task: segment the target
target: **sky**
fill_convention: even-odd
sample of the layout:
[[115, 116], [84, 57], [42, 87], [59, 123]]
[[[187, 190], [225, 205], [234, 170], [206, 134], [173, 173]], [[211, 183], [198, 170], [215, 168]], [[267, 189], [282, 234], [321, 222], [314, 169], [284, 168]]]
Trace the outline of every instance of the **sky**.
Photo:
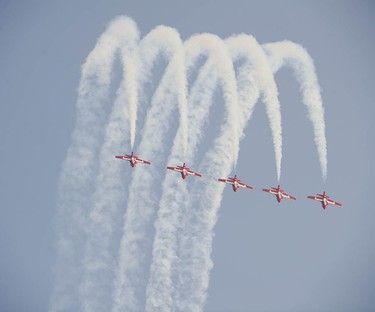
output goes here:
[[[374, 22], [375, 4], [371, 1], [236, 1], [188, 1], [184, 2], [160, 1], [156, 4], [145, 1], [91, 1], [85, 0], [53, 2], [44, 0], [14, 2], [0, 1], [0, 283], [0, 311], [48, 311], [55, 279], [57, 230], [58, 182], [76, 120], [76, 102], [81, 66], [110, 21], [120, 15], [129, 16], [136, 22], [142, 37], [160, 24], [176, 28], [183, 40], [197, 33], [209, 32], [225, 38], [233, 34], [244, 33], [254, 35], [260, 44], [288, 39], [304, 46], [314, 60], [324, 104], [328, 153], [328, 180], [323, 183], [312, 131], [306, 108], [302, 103], [298, 85], [290, 69], [284, 67], [275, 75], [281, 106], [283, 133], [283, 151], [281, 184], [286, 191], [297, 197], [296, 201], [284, 201], [280, 204], [272, 197], [260, 191], [263, 187], [277, 186], [271, 133], [263, 103], [258, 102], [243, 139], [235, 172], [256, 190], [234, 193], [229, 186], [225, 189], [213, 240], [212, 258], [214, 266], [211, 272], [205, 311], [373, 311], [375, 306], [374, 235], [375, 214], [371, 195], [374, 172], [374, 157], [373, 88], [375, 79], [374, 52]], [[325, 190], [344, 206], [322, 210], [319, 204], [305, 198]], [[211, 114], [207, 130], [207, 143], [219, 128], [222, 112]], [[127, 167], [123, 172], [129, 182], [130, 176]], [[152, 82], [157, 85], [157, 72]], [[214, 98], [220, 101], [220, 93]], [[124, 150], [120, 147], [114, 154]]]

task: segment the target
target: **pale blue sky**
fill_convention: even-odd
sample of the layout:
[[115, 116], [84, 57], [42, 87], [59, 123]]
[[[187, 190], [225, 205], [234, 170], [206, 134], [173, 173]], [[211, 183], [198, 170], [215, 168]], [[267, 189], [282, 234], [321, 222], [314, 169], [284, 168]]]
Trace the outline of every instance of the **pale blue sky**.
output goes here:
[[[70, 1], [25, 0], [16, 2], [0, 1], [0, 273], [0, 311], [46, 311], [52, 287], [55, 243], [54, 222], [57, 197], [57, 182], [75, 122], [75, 105], [81, 65], [110, 20], [119, 15], [128, 15], [136, 22], [143, 36], [160, 23], [175, 27], [185, 39], [198, 32], [212, 32], [223, 38], [243, 32], [254, 35], [260, 43], [289, 39], [304, 46], [314, 59], [325, 108], [326, 132], [328, 143], [328, 178], [325, 186], [322, 181], [310, 123], [300, 97], [298, 86], [290, 70], [284, 68], [276, 75], [282, 108], [284, 148], [281, 183], [285, 189], [297, 197], [297, 201], [279, 203], [259, 189], [276, 185], [274, 158], [270, 132], [264, 107], [259, 102], [242, 143], [237, 169], [241, 178], [257, 190], [233, 193], [229, 187], [225, 191], [213, 245], [213, 260], [215, 265], [212, 271], [206, 311], [373, 311], [375, 307], [374, 235], [375, 215], [372, 199], [372, 186], [374, 174], [374, 130], [373, 115], [375, 70], [374, 21], [375, 6], [373, 1], [217, 1], [187, 1], [183, 3], [159, 0], [157, 5], [147, 1]], [[335, 199], [343, 203], [343, 207], [330, 207], [325, 211], [305, 197], [325, 190]], [[209, 130], [214, 132], [218, 124], [213, 118]]]

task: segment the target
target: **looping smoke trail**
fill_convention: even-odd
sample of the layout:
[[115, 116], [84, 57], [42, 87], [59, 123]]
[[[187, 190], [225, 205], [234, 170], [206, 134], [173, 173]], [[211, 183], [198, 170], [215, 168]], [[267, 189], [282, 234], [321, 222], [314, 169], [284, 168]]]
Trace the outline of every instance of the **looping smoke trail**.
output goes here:
[[[157, 195], [155, 191], [153, 183], [158, 174], [155, 169], [155, 165], [163, 160], [161, 154], [165, 145], [165, 137], [170, 127], [172, 114], [177, 99], [180, 112], [180, 120], [182, 127], [181, 142], [186, 141], [187, 122], [182, 121], [186, 116], [186, 83], [183, 48], [181, 40], [176, 30], [163, 26], [159, 26], [147, 35], [142, 41], [139, 48], [139, 57], [143, 62], [141, 70], [141, 80], [147, 78], [152, 65], [159, 53], [164, 53], [168, 59], [169, 63], [162, 79], [152, 99], [150, 108], [147, 115], [140, 147], [143, 156], [147, 159], [155, 159], [152, 166], [141, 172], [138, 170], [134, 171], [130, 191], [119, 255], [118, 271], [116, 277], [113, 297], [114, 299], [113, 311], [143, 311], [140, 299], [146, 283], [140, 276], [145, 269], [145, 250], [148, 244], [146, 230], [156, 210]], [[185, 145], [187, 144], [182, 142], [181, 149]]]
[[[217, 214], [222, 198], [223, 185], [219, 184], [214, 181], [203, 183], [198, 182], [191, 193], [189, 209], [190, 214], [181, 238], [180, 246], [181, 262], [179, 292], [176, 305], [178, 310], [185, 311], [202, 311], [206, 299], [206, 295], [209, 282], [209, 273], [213, 265], [210, 255], [212, 249], [213, 229], [217, 220]], [[239, 121], [239, 128], [242, 132], [251, 116], [255, 104], [259, 96], [259, 89], [262, 90], [264, 103], [268, 105], [270, 118], [271, 128], [275, 134], [274, 138], [280, 138], [273, 141], [281, 146], [281, 119], [271, 118], [272, 114], [279, 116], [280, 111], [276, 85], [266, 57], [263, 50], [252, 36], [240, 35], [226, 41], [234, 62], [241, 57], [246, 59], [246, 63], [240, 67], [238, 78], [238, 97], [241, 104], [239, 108], [242, 117]], [[224, 125], [219, 136], [215, 141], [214, 147], [207, 153], [202, 165], [208, 175], [217, 176], [230, 174], [230, 163], [225, 146], [232, 139], [224, 129], [229, 125]], [[275, 147], [276, 159], [281, 160], [281, 156]]]
[[[173, 311], [173, 296], [176, 291], [173, 285], [172, 277], [177, 256], [177, 235], [183, 219], [185, 204], [188, 198], [186, 182], [176, 178], [175, 176], [167, 175], [163, 184], [163, 192], [160, 204], [157, 221], [155, 222], [156, 234], [153, 246], [153, 261], [151, 267], [151, 274], [147, 290], [147, 294], [146, 311]], [[230, 57], [226, 52], [226, 48], [221, 39], [216, 36], [208, 34], [194, 36], [184, 44], [186, 55], [187, 71], [189, 71], [189, 67], [193, 65], [201, 54], [209, 54], [209, 61], [211, 68], [215, 68], [218, 73], [216, 77], [220, 79], [227, 109], [231, 122], [237, 122], [238, 110], [235, 76]], [[181, 151], [181, 133], [179, 129], [174, 141], [169, 162], [173, 162], [181, 161], [182, 156]], [[198, 133], [202, 132], [202, 123], [197, 123], [196, 120], [191, 120], [189, 115], [189, 120], [190, 128], [194, 133]], [[199, 135], [193, 137], [189, 134], [189, 148], [195, 149], [198, 142]], [[215, 85], [210, 81], [202, 83], [212, 87], [205, 89], [205, 92], [212, 95]], [[237, 132], [237, 128], [233, 126], [233, 132], [235, 136]], [[199, 116], [202, 122], [207, 115]], [[209, 107], [212, 101], [203, 104]], [[192, 128], [196, 128], [195, 132]]]
[[327, 145], [325, 133], [324, 110], [321, 97], [319, 84], [318, 82], [313, 60], [306, 50], [301, 46], [290, 41], [280, 41], [282, 42], [271, 43], [263, 45], [264, 49], [270, 56], [270, 61], [274, 67], [274, 72], [284, 65], [291, 66], [300, 85], [303, 98], [303, 103], [307, 106], [310, 119], [312, 123], [315, 137], [314, 139], [317, 149], [323, 179], [325, 182], [327, 175]]
[[120, 211], [120, 205], [125, 199], [125, 182], [120, 168], [125, 164], [118, 161], [113, 161], [113, 153], [128, 142], [124, 134], [128, 128], [128, 117], [126, 105], [132, 106], [137, 100], [135, 77], [134, 72], [134, 65], [130, 60], [134, 60], [134, 51], [139, 39], [139, 33], [133, 29], [127, 36], [127, 41], [121, 46], [121, 58], [123, 66], [123, 78], [117, 92], [117, 96], [106, 128], [104, 140], [100, 153], [99, 173], [96, 182], [96, 187], [92, 202], [92, 208], [88, 220], [88, 226], [86, 227], [87, 239], [83, 261], [83, 281], [80, 287], [82, 305], [83, 311], [106, 311], [111, 303], [111, 293], [113, 284], [115, 265], [114, 252], [113, 241], [113, 233]]
[[[186, 55], [186, 60], [190, 59], [188, 55], [200, 50], [207, 55], [207, 51], [211, 51], [213, 60], [215, 63], [216, 69], [218, 72], [218, 82], [222, 90], [224, 99], [228, 114], [225, 118], [229, 120], [229, 125], [228, 130], [233, 138], [233, 140], [229, 145], [231, 148], [233, 166], [237, 165], [236, 164], [239, 147], [238, 142], [239, 132], [238, 128], [239, 114], [238, 107], [237, 88], [234, 68], [227, 50], [220, 37], [212, 34], [204, 33], [192, 37], [187, 41], [185, 43]], [[191, 65], [186, 61], [187, 69]], [[211, 48], [215, 46], [215, 50]], [[193, 124], [190, 121], [189, 124]]]
[[59, 185], [59, 194], [57, 220], [58, 233], [56, 275], [56, 283], [51, 300], [50, 311], [79, 310], [78, 289], [80, 274], [81, 248], [85, 236], [83, 230], [87, 217], [86, 212], [89, 207], [89, 199], [93, 190], [90, 182], [93, 178], [99, 163], [95, 156], [98, 152], [102, 137], [105, 119], [105, 107], [108, 103], [108, 92], [111, 81], [111, 71], [116, 53], [121, 45], [129, 39], [129, 35], [137, 31], [135, 23], [127, 17], [119, 17], [112, 21], [105, 32], [101, 35], [95, 47], [90, 53], [82, 67], [80, 84], [78, 92], [76, 125], [72, 137], [72, 141], [62, 168]]
[[276, 83], [266, 55], [261, 47], [253, 36], [241, 34], [227, 40], [227, 45], [231, 52], [234, 61], [238, 58], [245, 57], [250, 61], [254, 71], [256, 74], [256, 79], [262, 95], [263, 101], [266, 105], [266, 109], [270, 124], [274, 146], [278, 182], [280, 180], [282, 152], [282, 134], [281, 119], [280, 104], [278, 98], [278, 92]]

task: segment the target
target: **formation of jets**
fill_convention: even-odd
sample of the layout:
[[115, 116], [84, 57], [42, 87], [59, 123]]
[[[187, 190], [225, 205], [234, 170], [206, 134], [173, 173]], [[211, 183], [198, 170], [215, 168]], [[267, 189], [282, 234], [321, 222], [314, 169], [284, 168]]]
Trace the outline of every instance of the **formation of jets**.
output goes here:
[[[329, 204], [333, 205], [342, 206], [342, 204], [331, 199], [324, 190], [323, 194], [318, 194], [314, 196], [307, 196], [307, 198], [315, 200], [321, 202], [323, 209], [326, 209]], [[181, 166], [168, 166], [167, 169], [179, 172], [184, 180], [190, 175], [198, 177], [202, 177], [201, 174], [194, 171], [187, 167], [185, 163]], [[242, 182], [237, 178], [237, 174], [233, 178], [229, 177], [226, 179], [219, 178], [218, 181], [232, 185], [233, 191], [237, 192], [241, 186], [241, 188], [253, 189], [253, 187]], [[284, 190], [280, 188], [279, 184], [277, 188], [273, 187], [269, 189], [262, 189], [262, 191], [275, 195], [278, 202], [281, 203], [282, 199], [285, 198], [293, 200], [296, 200], [296, 198], [284, 192]], [[137, 163], [146, 164], [150, 165], [150, 162], [142, 159], [137, 156], [132, 151], [131, 155], [118, 155], [114, 158], [125, 160], [130, 162], [131, 167], [136, 167]]]

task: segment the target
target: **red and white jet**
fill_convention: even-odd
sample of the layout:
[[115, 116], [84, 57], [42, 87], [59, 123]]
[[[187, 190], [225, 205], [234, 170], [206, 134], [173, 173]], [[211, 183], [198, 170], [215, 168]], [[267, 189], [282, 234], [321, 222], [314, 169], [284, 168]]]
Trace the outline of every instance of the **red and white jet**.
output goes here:
[[151, 164], [151, 163], [145, 160], [140, 159], [138, 156], [134, 155], [134, 152], [132, 152], [131, 155], [117, 156], [114, 157], [116, 158], [129, 161], [132, 168], [133, 166], [133, 168], [138, 164], [136, 163], [149, 164], [147, 165]]
[[199, 177], [203, 176], [202, 175], [198, 173], [193, 171], [187, 167], [186, 168], [186, 164], [184, 162], [183, 166], [179, 166], [173, 167], [168, 166], [167, 169], [176, 171], [181, 173], [181, 175], [184, 180], [186, 179], [188, 175], [193, 175]]
[[328, 195], [326, 195], [326, 192], [323, 192], [323, 194], [318, 194], [315, 196], [307, 196], [307, 198], [312, 199], [318, 201], [320, 201], [322, 205], [323, 209], [327, 209], [325, 208], [330, 204], [336, 205], [338, 206], [342, 206], [342, 204], [337, 202], [330, 199]]
[[264, 192], [267, 192], [275, 195], [277, 200], [280, 203], [284, 197], [289, 199], [296, 200], [296, 198], [284, 192], [284, 190], [280, 188], [280, 186], [279, 184], [277, 188], [271, 187], [271, 189], [263, 189]]
[[239, 188], [240, 187], [244, 188], [253, 189], [252, 187], [248, 185], [243, 183], [238, 179], [236, 175], [235, 174], [234, 178], [230, 178], [230, 177], [226, 179], [218, 179], [218, 181], [223, 182], [229, 184], [231, 184], [234, 192], [237, 192]]

